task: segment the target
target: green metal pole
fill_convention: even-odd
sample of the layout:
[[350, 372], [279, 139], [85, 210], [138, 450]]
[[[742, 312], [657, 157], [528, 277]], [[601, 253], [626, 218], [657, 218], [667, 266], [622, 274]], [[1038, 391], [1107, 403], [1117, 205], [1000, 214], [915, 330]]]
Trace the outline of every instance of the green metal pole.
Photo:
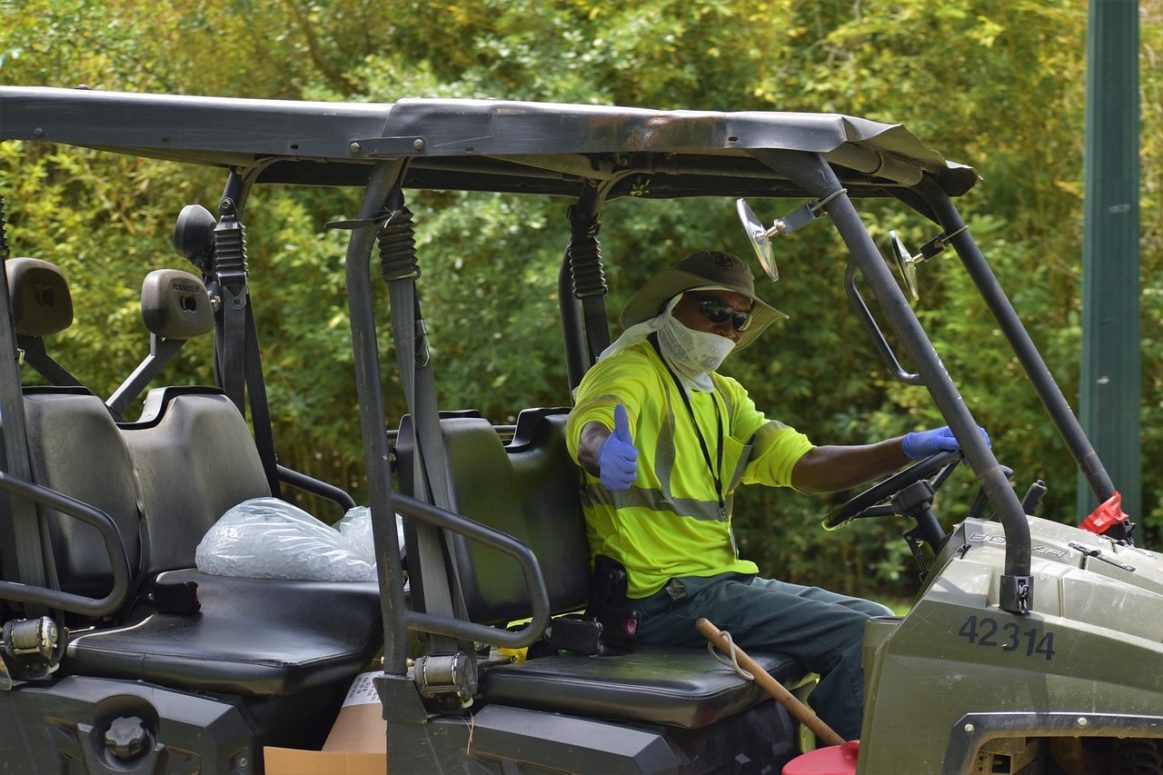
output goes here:
[[[1141, 520], [1140, 409], [1141, 405], [1139, 235], [1139, 9], [1137, 0], [1090, 0], [1087, 47], [1088, 56], [1085, 140], [1085, 189], [1083, 251], [1082, 341], [1080, 420], [1122, 497], [1123, 509], [1134, 520]], [[1079, 520], [1086, 516], [1097, 502], [1080, 477], [1078, 495]]]

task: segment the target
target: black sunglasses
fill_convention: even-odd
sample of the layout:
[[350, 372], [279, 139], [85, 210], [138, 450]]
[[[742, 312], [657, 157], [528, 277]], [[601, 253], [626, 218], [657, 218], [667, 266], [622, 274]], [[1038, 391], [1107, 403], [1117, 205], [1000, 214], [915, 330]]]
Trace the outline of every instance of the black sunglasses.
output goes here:
[[728, 320], [732, 322], [733, 328], [737, 331], [743, 332], [749, 327], [752, 317], [751, 310], [742, 311], [734, 308], [722, 300], [716, 297], [692, 293], [687, 294], [695, 302], [704, 318], [715, 324], [720, 324]]

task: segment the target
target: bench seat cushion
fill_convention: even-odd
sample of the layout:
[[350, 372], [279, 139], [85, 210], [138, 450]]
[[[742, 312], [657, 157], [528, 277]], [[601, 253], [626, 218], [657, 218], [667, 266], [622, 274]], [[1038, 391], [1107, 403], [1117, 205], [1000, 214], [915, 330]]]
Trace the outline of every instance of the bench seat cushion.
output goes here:
[[[487, 701], [527, 708], [629, 720], [687, 728], [701, 728], [748, 709], [768, 696], [756, 683], [744, 679], [701, 649], [644, 647], [629, 654], [613, 656], [549, 656], [489, 669], [482, 678], [483, 694]], [[749, 653], [769, 674], [785, 685], [794, 685], [806, 675], [803, 667], [791, 658], [772, 654]]]
[[67, 673], [144, 681], [192, 690], [216, 691], [247, 696], [286, 695], [349, 678], [370, 663], [382, 643], [382, 624], [377, 584], [258, 579], [212, 576], [191, 569], [160, 574], [159, 581], [170, 583], [197, 581], [201, 612], [193, 615], [151, 614], [135, 624], [74, 635], [61, 668]]

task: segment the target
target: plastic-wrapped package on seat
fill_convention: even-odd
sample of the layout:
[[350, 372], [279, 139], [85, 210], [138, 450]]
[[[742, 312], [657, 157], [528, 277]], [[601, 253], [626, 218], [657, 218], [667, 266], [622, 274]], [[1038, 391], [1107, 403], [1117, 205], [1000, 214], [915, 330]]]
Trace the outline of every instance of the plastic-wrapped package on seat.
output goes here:
[[347, 511], [341, 519], [333, 526], [343, 536], [348, 539], [354, 551], [358, 553], [361, 558], [374, 565], [375, 561], [375, 556], [369, 508], [365, 506], [358, 506]]
[[346, 582], [376, 580], [375, 556], [371, 538], [370, 513], [366, 507], [351, 509], [335, 528], [326, 524], [294, 505], [272, 497], [250, 499], [228, 510], [206, 534], [196, 548], [195, 563], [200, 571], [213, 575]]
[[[353, 549], [374, 566], [376, 560], [369, 506], [358, 506], [348, 510], [343, 517], [333, 526], [342, 534], [350, 539], [354, 545]], [[406, 559], [406, 545], [403, 519], [400, 514], [395, 514], [397, 540], [400, 551], [401, 558]]]

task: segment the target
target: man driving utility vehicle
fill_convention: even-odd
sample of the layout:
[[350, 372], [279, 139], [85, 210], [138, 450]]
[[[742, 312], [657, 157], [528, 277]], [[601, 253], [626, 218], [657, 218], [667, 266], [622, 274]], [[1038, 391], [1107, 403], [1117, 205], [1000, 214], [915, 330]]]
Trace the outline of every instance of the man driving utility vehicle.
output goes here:
[[742, 648], [790, 655], [822, 677], [810, 700], [819, 716], [847, 740], [859, 737], [863, 703], [861, 644], [866, 619], [892, 613], [879, 603], [757, 576], [757, 565], [739, 558], [731, 523], [734, 490], [742, 483], [789, 486], [806, 493], [842, 490], [887, 474], [909, 462], [960, 448], [948, 426], [866, 445], [814, 446], [804, 434], [759, 412], [741, 383], [716, 371], [731, 350], [749, 345], [777, 318], [786, 316], [756, 297], [752, 273], [740, 258], [723, 252], [698, 251], [652, 277], [621, 311], [624, 333], [604, 351], [580, 383], [566, 433], [571, 454], [587, 473], [582, 499], [594, 564], [625, 567], [627, 605], [638, 612], [637, 638], [644, 644], [694, 646], [706, 643], [694, 625], [703, 616], [728, 632]]

